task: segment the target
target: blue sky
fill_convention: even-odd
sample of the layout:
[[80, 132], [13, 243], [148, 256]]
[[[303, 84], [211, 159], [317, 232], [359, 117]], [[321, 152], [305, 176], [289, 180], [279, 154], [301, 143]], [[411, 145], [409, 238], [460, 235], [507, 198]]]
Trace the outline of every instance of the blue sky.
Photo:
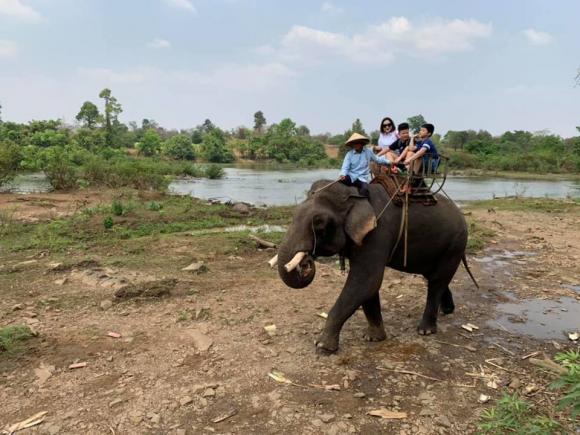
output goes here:
[[98, 101], [99, 90], [109, 86], [124, 108], [123, 121], [152, 118], [169, 128], [190, 128], [209, 118], [222, 128], [251, 125], [254, 111], [263, 110], [269, 123], [288, 117], [316, 132], [342, 132], [359, 116], [368, 131], [376, 129], [382, 116], [392, 116], [397, 123], [420, 112], [442, 133], [450, 129], [486, 129], [496, 134], [512, 129], [547, 130], [567, 137], [576, 134], [575, 126], [580, 125], [580, 87], [574, 87], [574, 77], [580, 64], [580, 1], [494, 0], [351, 1], [207, 0], [0, 0], [0, 99], [4, 119], [18, 121], [60, 117], [71, 123], [84, 100]]

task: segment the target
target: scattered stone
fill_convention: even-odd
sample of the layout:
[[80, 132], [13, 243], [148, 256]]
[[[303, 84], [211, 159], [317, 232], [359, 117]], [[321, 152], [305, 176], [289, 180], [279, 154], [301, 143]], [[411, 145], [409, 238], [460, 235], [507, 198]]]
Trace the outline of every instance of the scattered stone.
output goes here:
[[238, 203], [234, 203], [231, 210], [240, 214], [246, 215], [250, 214], [251, 210], [251, 209], [250, 205], [242, 202], [236, 202]]
[[206, 388], [202, 395], [204, 398], [211, 397], [215, 397], [216, 393], [214, 389], [212, 388]]
[[160, 420], [160, 415], [155, 413], [149, 413], [147, 416], [150, 420], [152, 424], [159, 424]]
[[83, 368], [87, 366], [87, 362], [81, 362], [77, 363], [70, 364], [68, 368], [71, 369], [76, 369]]
[[478, 397], [478, 402], [484, 404], [482, 403], [486, 403], [490, 400], [490, 396], [484, 394], [480, 394], [479, 399]]
[[191, 338], [195, 347], [201, 352], [207, 352], [213, 344], [213, 340], [209, 337], [200, 331], [196, 329], [192, 329], [187, 331]]
[[113, 302], [111, 300], [105, 299], [100, 302], [100, 308], [104, 311], [108, 310], [109, 309], [113, 306]]
[[435, 418], [435, 423], [440, 426], [447, 428], [451, 428], [452, 425], [448, 417], [444, 415], [442, 415]]
[[270, 324], [272, 325], [268, 325], [264, 326], [264, 329], [267, 334], [272, 337], [276, 335], [276, 329], [277, 329], [275, 324]]
[[15, 311], [22, 310], [24, 306], [23, 305], [22, 303], [18, 303], [20, 304], [16, 304], [12, 307], [12, 311]]
[[52, 375], [55, 369], [55, 366], [50, 365], [46, 365], [43, 363], [41, 363], [39, 368], [34, 369], [35, 374], [37, 378], [35, 382], [34, 382], [37, 386], [41, 387]]
[[171, 290], [177, 285], [177, 279], [163, 279], [161, 280], [156, 280], [135, 284], [129, 284], [122, 287], [115, 291], [115, 297], [121, 299], [125, 299], [139, 297], [160, 297], [169, 295]]
[[186, 397], [182, 397], [179, 402], [181, 406], [185, 406], [192, 403], [193, 402], [193, 398], [189, 396], [184, 396]]
[[181, 269], [183, 271], [193, 272], [197, 274], [201, 274], [206, 272], [209, 270], [202, 260], [201, 262], [195, 262]]
[[112, 408], [124, 402], [124, 399], [120, 398], [116, 398], [118, 399], [115, 399], [109, 403], [109, 407]]
[[356, 398], [365, 398], [366, 396], [366, 394], [362, 392], [357, 392], [352, 395]]
[[320, 420], [325, 423], [329, 423], [335, 419], [335, 415], [333, 414], [323, 414], [319, 416]]
[[65, 277], [64, 278], [58, 279], [54, 281], [55, 284], [61, 286], [67, 283], [69, 278]]
[[422, 416], [432, 416], [434, 415], [434, 411], [432, 409], [428, 408], [424, 408], [420, 411], [419, 415]]

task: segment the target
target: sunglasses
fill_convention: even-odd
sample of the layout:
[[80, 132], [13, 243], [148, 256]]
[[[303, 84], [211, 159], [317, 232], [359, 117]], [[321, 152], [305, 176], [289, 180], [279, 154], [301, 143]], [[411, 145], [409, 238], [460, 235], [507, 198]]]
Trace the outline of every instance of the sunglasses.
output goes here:
[[383, 129], [385, 127], [392, 127], [392, 124], [391, 123], [387, 123], [382, 125]]

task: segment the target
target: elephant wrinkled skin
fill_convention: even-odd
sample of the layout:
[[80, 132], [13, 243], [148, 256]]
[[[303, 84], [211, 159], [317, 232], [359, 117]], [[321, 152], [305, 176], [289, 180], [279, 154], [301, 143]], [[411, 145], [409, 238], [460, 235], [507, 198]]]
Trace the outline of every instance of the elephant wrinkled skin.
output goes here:
[[[360, 197], [356, 189], [337, 183], [316, 193], [315, 191], [329, 184], [330, 180], [320, 180], [313, 184], [306, 200], [297, 207], [292, 222], [278, 252], [278, 271], [282, 280], [291, 288], [304, 288], [312, 282], [315, 274], [314, 257], [343, 254], [349, 259], [350, 269], [344, 288], [330, 311], [323, 331], [317, 342], [317, 352], [324, 354], [337, 352], [339, 344], [339, 336], [342, 326], [361, 305], [368, 321], [368, 328], [364, 336], [368, 341], [380, 341], [386, 338], [380, 306], [379, 291], [386, 266], [400, 271], [423, 275], [428, 282], [426, 307], [417, 329], [420, 335], [436, 334], [438, 310], [448, 315], [454, 311], [454, 304], [449, 285], [460, 263], [464, 260], [468, 234], [465, 219], [455, 204], [443, 195], [437, 195], [437, 205], [430, 206], [414, 203], [409, 204], [409, 219], [407, 265], [403, 266], [403, 242], [399, 243], [391, 259], [389, 258], [398, 238], [403, 208], [391, 204], [377, 223], [376, 217], [387, 203], [389, 198], [385, 190], [379, 185], [370, 184], [370, 200]], [[299, 252], [307, 253], [296, 268], [288, 272], [284, 267]]]

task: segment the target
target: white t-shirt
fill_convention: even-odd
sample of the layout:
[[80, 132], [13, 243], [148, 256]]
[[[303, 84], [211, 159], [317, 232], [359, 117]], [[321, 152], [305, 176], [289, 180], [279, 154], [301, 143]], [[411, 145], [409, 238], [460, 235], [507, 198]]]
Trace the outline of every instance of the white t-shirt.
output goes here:
[[398, 134], [394, 131], [393, 131], [386, 134], [382, 133], [380, 133], [378, 141], [378, 146], [382, 149], [388, 148], [391, 144], [393, 144], [398, 138]]

